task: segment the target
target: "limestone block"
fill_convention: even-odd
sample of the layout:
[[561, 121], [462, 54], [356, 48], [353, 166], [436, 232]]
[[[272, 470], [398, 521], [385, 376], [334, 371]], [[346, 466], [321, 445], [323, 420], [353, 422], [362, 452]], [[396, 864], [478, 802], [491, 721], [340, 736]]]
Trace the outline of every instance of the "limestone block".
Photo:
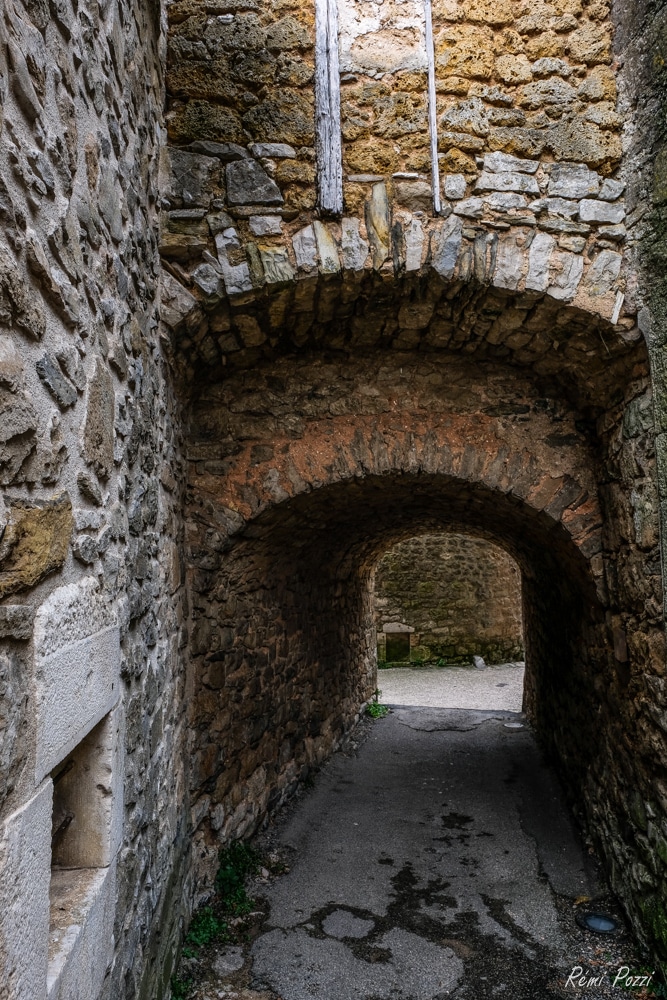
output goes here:
[[270, 284], [289, 283], [294, 277], [294, 271], [290, 262], [288, 254], [285, 248], [260, 250], [260, 255], [264, 271], [266, 282]]
[[524, 266], [524, 256], [520, 248], [516, 245], [516, 241], [513, 235], [500, 239], [497, 250], [496, 265], [494, 276], [494, 284], [498, 287], [512, 290], [516, 290], [521, 279]]
[[190, 314], [197, 308], [197, 301], [191, 293], [175, 278], [162, 268], [160, 279], [160, 316], [167, 326], [174, 329], [187, 319]]
[[539, 195], [540, 191], [536, 178], [523, 173], [515, 173], [511, 172], [501, 173], [483, 171], [476, 183], [475, 190], [480, 191], [523, 192]]
[[294, 249], [298, 267], [307, 270], [314, 269], [317, 265], [317, 246], [314, 231], [312, 225], [310, 225], [294, 234], [292, 238], [292, 244]]
[[69, 494], [63, 493], [51, 500], [42, 501], [10, 500], [8, 522], [0, 543], [0, 598], [34, 586], [47, 575], [62, 566], [67, 556], [72, 529], [72, 510]]
[[340, 263], [337, 246], [328, 228], [318, 220], [313, 221], [313, 228], [317, 245], [320, 262], [320, 270], [324, 273], [336, 273], [340, 271]]
[[265, 216], [251, 216], [249, 219], [249, 226], [252, 233], [257, 236], [278, 235], [282, 235], [282, 220], [280, 216], [276, 215], [267, 215]]
[[18, 605], [2, 605], [0, 609], [0, 639], [28, 640], [32, 638], [33, 628], [34, 612], [31, 607]]
[[209, 300], [222, 298], [225, 290], [221, 272], [210, 264], [201, 264], [196, 268], [192, 274], [192, 278], [193, 282]]
[[47, 982], [52, 803], [53, 784], [47, 779], [28, 803], [8, 818], [2, 827], [0, 837], [0, 906], [4, 915], [11, 914], [11, 918], [3, 920], [3, 947], [0, 951], [0, 977], [7, 996], [15, 1000], [41, 1000], [47, 996]]
[[407, 272], [418, 270], [421, 268], [424, 234], [423, 227], [419, 219], [413, 219], [405, 231], [405, 268]]
[[253, 160], [247, 160], [238, 160], [228, 163], [226, 167], [227, 197], [230, 205], [281, 205], [284, 201], [278, 185], [269, 176], [260, 164]]
[[554, 298], [563, 301], [572, 301], [576, 295], [584, 271], [584, 258], [579, 254], [568, 252], [555, 251], [551, 260], [551, 284], [548, 289], [548, 294]]
[[620, 198], [626, 189], [626, 183], [616, 180], [607, 177], [603, 182], [602, 187], [598, 195], [599, 199], [612, 202]]
[[355, 218], [343, 218], [342, 223], [341, 255], [343, 266], [346, 270], [359, 271], [363, 269], [369, 253], [369, 244], [360, 236], [360, 221]]
[[473, 197], [460, 201], [453, 206], [453, 209], [456, 214], [472, 218], [481, 218], [484, 208], [484, 199]]
[[600, 297], [606, 295], [613, 289], [614, 285], [620, 274], [622, 263], [622, 255], [614, 251], [604, 250], [598, 254], [587, 271], [584, 281], [584, 285], [588, 294], [594, 297]]
[[445, 279], [449, 279], [453, 277], [462, 243], [462, 237], [463, 221], [453, 214], [442, 226], [440, 230], [435, 232], [432, 238], [432, 265], [435, 271]]
[[38, 375], [58, 404], [60, 408], [64, 410], [75, 403], [78, 397], [75, 387], [63, 373], [56, 357], [47, 351], [36, 363], [36, 368]]
[[597, 194], [600, 188], [600, 179], [598, 174], [590, 170], [585, 164], [564, 163], [553, 165], [551, 172], [548, 191], [549, 197], [562, 197], [568, 199], [585, 199]]
[[82, 431], [82, 455], [87, 464], [92, 466], [100, 478], [107, 479], [113, 469], [114, 453], [114, 428], [115, 402], [112, 376], [99, 355], [95, 360], [93, 371], [88, 386], [86, 411]]
[[614, 203], [589, 199], [585, 199], [580, 202], [579, 215], [580, 219], [585, 222], [591, 222], [613, 224], [618, 224], [623, 222], [625, 218], [625, 207], [624, 203]]
[[545, 292], [549, 286], [550, 280], [549, 267], [551, 255], [555, 247], [555, 240], [546, 233], [537, 232], [534, 238], [529, 250], [529, 269], [526, 281], [526, 290], [530, 291]]
[[116, 861], [109, 868], [76, 871], [54, 871], [52, 890], [54, 902], [61, 904], [66, 914], [65, 919], [54, 923], [49, 936], [49, 959], [47, 989], [48, 1000], [69, 1000], [73, 998], [95, 998], [100, 995], [107, 972], [113, 958], [114, 942], [114, 908], [116, 896]]
[[180, 149], [172, 148], [168, 150], [169, 158], [168, 170], [170, 182], [167, 193], [168, 199], [182, 202], [187, 207], [201, 206], [208, 207], [211, 199], [210, 193], [212, 182], [219, 173], [221, 164], [217, 157], [206, 156]]
[[484, 171], [498, 173], [517, 173], [536, 174], [540, 164], [538, 160], [525, 159], [507, 154], [502, 152], [497, 151], [492, 153], [487, 153], [484, 157]]
[[465, 197], [467, 190], [467, 182], [464, 174], [447, 174], [444, 179], [444, 193], [447, 198], [451, 200], [461, 200]]
[[113, 610], [108, 606], [94, 578], [88, 576], [81, 583], [64, 586], [53, 592], [37, 611], [34, 630], [35, 652], [37, 732], [36, 770], [38, 780], [51, 771], [112, 708], [119, 696], [120, 650], [119, 631]]
[[252, 143], [250, 147], [253, 156], [257, 158], [284, 159], [295, 159], [297, 155], [295, 149], [291, 146], [285, 143]]
[[538, 200], [531, 203], [529, 207], [537, 213], [547, 212], [552, 215], [564, 218], [572, 218], [579, 213], [579, 203], [578, 201], [552, 197]]
[[378, 270], [389, 255], [390, 239], [390, 209], [386, 185], [382, 183], [373, 185], [370, 198], [365, 202], [365, 218], [368, 235], [372, 250], [373, 260], [373, 266]]
[[522, 194], [509, 192], [495, 192], [484, 198], [485, 204], [493, 211], [503, 211], [522, 209], [526, 208], [528, 204], [526, 197]]
[[227, 294], [231, 296], [238, 295], [253, 289], [249, 267], [247, 261], [232, 265], [227, 251], [239, 249], [240, 243], [236, 230], [230, 228], [215, 236], [215, 240], [219, 263], [221, 268]]
[[617, 242], [621, 242], [625, 240], [627, 235], [626, 225], [618, 225], [600, 226], [598, 232], [601, 237]]

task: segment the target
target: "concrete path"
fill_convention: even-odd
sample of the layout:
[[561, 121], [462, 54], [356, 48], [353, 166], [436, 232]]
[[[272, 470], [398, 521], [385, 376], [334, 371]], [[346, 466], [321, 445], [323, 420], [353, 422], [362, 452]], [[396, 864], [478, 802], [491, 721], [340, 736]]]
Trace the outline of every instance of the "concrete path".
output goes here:
[[520, 712], [522, 708], [524, 672], [524, 663], [508, 663], [481, 670], [471, 667], [419, 668], [391, 668], [378, 670], [378, 685], [382, 692], [381, 701], [389, 705], [505, 710]]
[[[249, 993], [219, 992], [218, 996], [275, 996], [285, 1000], [472, 1000], [545, 1000], [577, 996], [588, 999], [626, 995], [610, 986], [616, 967], [633, 952], [629, 938], [599, 939], [575, 927], [573, 900], [603, 893], [589, 855], [578, 842], [552, 776], [542, 764], [532, 736], [516, 713], [404, 708], [380, 720], [363, 722], [364, 739], [353, 752], [337, 754], [320, 772], [314, 786], [260, 842], [264, 850], [279, 850], [292, 869], [266, 887], [270, 913], [251, 949], [247, 965]], [[577, 965], [592, 976], [610, 970], [602, 986], [574, 990], [567, 980]]]

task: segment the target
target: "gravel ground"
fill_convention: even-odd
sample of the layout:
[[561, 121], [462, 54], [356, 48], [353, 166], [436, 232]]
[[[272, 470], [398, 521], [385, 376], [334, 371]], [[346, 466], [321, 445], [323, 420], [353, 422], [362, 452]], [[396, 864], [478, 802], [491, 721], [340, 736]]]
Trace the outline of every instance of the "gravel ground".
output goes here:
[[382, 703], [390, 705], [508, 711], [521, 712], [522, 708], [524, 669], [524, 663], [508, 663], [481, 670], [473, 667], [417, 668], [391, 668], [378, 670], [378, 685], [382, 693], [380, 699]]

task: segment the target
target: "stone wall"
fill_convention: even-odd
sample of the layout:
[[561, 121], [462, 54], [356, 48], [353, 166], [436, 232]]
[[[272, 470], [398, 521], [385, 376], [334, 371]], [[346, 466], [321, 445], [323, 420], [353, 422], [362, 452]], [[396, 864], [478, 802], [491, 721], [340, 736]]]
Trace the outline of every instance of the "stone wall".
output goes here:
[[[523, 659], [523, 647], [520, 573], [516, 564], [506, 552], [482, 539], [461, 535], [426, 535], [401, 542], [383, 555], [375, 571], [375, 623], [380, 644], [384, 624], [405, 623], [416, 630], [417, 638], [413, 639], [413, 658], [470, 663], [474, 655], [481, 655], [489, 664]], [[379, 659], [383, 650], [379, 644]]]
[[[0, 11], [0, 67], [2, 107], [0, 154], [0, 672], [2, 751], [0, 787], [0, 996], [20, 1000], [69, 999], [73, 997], [157, 997], [179, 933], [185, 855], [182, 667], [180, 657], [182, 606], [180, 424], [160, 346], [156, 291], [159, 275], [157, 224], [163, 88], [161, 15], [157, 4], [116, 1], [72, 4], [67, 0], [6, 0]], [[56, 918], [65, 912], [69, 931]]]
[[[315, 210], [314, 9], [290, 0], [178, 0], [168, 6], [168, 49], [157, 7], [130, 1], [6, 0], [1, 9], [0, 280], [0, 728], [0, 899], [3, 909], [1, 994], [28, 1000], [91, 993], [109, 999], [162, 997], [188, 907], [207, 893], [219, 843], [250, 832], [337, 743], [375, 687], [371, 571], [387, 547], [421, 532], [468, 531], [506, 547], [523, 572], [527, 710], [595, 839], [635, 925], [664, 962], [667, 792], [664, 786], [665, 653], [659, 517], [665, 514], [664, 254], [663, 13], [659, 3], [587, 0], [433, 3], [439, 214], [434, 213], [426, 99], [427, 37], [420, 7], [413, 2], [339, 3], [345, 213], [340, 219], [321, 219]], [[75, 939], [50, 919], [49, 889], [81, 917]], [[77, 813], [75, 768], [98, 776]], [[163, 68], [168, 76], [167, 139], [162, 131]]]

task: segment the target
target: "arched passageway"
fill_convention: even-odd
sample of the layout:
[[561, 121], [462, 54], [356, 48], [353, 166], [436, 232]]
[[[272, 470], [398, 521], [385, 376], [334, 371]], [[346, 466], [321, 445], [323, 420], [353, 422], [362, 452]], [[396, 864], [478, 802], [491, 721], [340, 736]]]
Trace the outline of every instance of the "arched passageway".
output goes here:
[[[336, 745], [376, 686], [376, 657], [371, 595], [372, 569], [388, 546], [421, 532], [462, 531], [502, 545], [522, 568], [526, 647], [526, 707], [548, 754], [558, 763], [577, 811], [590, 824], [612, 867], [629, 840], [628, 795], [638, 782], [632, 724], [642, 702], [627, 697], [640, 684], [639, 671], [659, 669], [663, 650], [659, 608], [654, 604], [659, 585], [650, 392], [643, 344], [625, 343], [599, 321], [556, 303], [455, 284], [439, 293], [456, 314], [462, 342], [436, 351], [425, 333], [406, 349], [380, 344], [363, 349], [356, 341], [376, 307], [398, 314], [415, 307], [420, 294], [416, 278], [359, 294], [349, 307], [322, 278], [315, 296], [327, 296], [337, 317], [324, 326], [321, 347], [267, 339], [260, 351], [239, 351], [227, 370], [201, 368], [189, 411], [189, 487], [187, 515], [192, 628], [190, 634], [190, 775], [197, 850], [203, 882], [214, 866], [218, 843], [251, 832]], [[259, 326], [275, 317], [270, 296], [255, 303]], [[538, 358], [521, 345], [526, 328], [543, 354]]]
[[[294, 285], [258, 290], [232, 303], [231, 322], [248, 341], [225, 355], [205, 350], [208, 334], [183, 325], [174, 343], [185, 384], [191, 386], [188, 423], [189, 489], [186, 515], [190, 565], [190, 778], [197, 849], [203, 886], [215, 864], [216, 844], [251, 832], [337, 744], [377, 685], [371, 588], [372, 568], [389, 545], [423, 531], [463, 531], [504, 546], [522, 569], [527, 670], [524, 703], [546, 750], [559, 766], [574, 806], [602, 848], [617, 889], [630, 900], [637, 869], [627, 865], [628, 850], [636, 850], [638, 829], [632, 803], [651, 798], [649, 737], [637, 758], [637, 726], [653, 726], [641, 706], [646, 677], [660, 671], [664, 654], [651, 395], [645, 346], [634, 334], [550, 296], [502, 290], [476, 279], [447, 281], [426, 265], [419, 274], [319, 274]], [[296, 330], [302, 296], [319, 320], [303, 337]], [[226, 309], [210, 313], [206, 329], [229, 326]]]
[[[610, 671], [604, 615], [589, 562], [563, 524], [556, 507], [547, 512], [498, 487], [441, 474], [399, 473], [343, 481], [287, 501], [260, 516], [228, 553], [211, 598], [220, 617], [229, 616], [218, 647], [202, 654], [202, 679], [210, 711], [200, 719], [202, 743], [209, 733], [222, 757], [214, 794], [219, 795], [231, 819], [238, 780], [244, 783], [261, 774], [257, 801], [242, 795], [238, 802], [253, 822], [253, 811], [271, 804], [260, 799], [321, 760], [329, 741], [343, 733], [376, 686], [371, 574], [380, 552], [390, 544], [419, 530], [466, 529], [504, 544], [522, 566], [528, 641], [528, 711], [555, 751], [589, 763], [595, 758], [595, 738], [584, 718], [596, 711], [595, 678]], [[225, 686], [230, 701], [219, 711], [214, 693]]]

